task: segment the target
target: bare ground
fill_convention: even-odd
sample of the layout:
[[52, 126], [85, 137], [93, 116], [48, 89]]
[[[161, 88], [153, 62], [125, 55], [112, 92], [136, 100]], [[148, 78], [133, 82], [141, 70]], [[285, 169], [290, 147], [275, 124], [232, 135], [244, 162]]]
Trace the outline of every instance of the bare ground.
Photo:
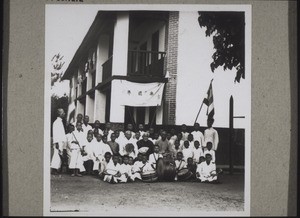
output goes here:
[[70, 211], [89, 212], [94, 212], [100, 215], [151, 215], [159, 215], [166, 214], [170, 215], [197, 214], [200, 212], [225, 211], [244, 211], [244, 178], [243, 174], [230, 175], [224, 174], [219, 176], [221, 184], [207, 184], [196, 182], [168, 182], [146, 183], [140, 182], [121, 184], [109, 184], [102, 181], [95, 177], [90, 176], [76, 177], [72, 177], [66, 173], [60, 176], [51, 175], [51, 211], [56, 212]]

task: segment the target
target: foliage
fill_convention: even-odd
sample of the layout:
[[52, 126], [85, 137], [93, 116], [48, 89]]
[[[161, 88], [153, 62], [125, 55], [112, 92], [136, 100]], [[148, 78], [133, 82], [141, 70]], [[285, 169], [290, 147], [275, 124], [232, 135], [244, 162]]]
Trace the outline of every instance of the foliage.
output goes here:
[[244, 12], [198, 12], [199, 14], [198, 20], [200, 27], [207, 27], [205, 32], [207, 37], [212, 35], [213, 39], [214, 47], [215, 51], [212, 57], [213, 61], [210, 65], [212, 72], [221, 65], [225, 71], [227, 69], [232, 70], [233, 66], [237, 70], [236, 74], [235, 81], [240, 82], [241, 78], [245, 79], [245, 27]]
[[[51, 60], [53, 69], [51, 72], [51, 88], [53, 92], [55, 86], [56, 85], [60, 83], [61, 83], [61, 78], [63, 74], [63, 72], [61, 70], [65, 62], [63, 62], [63, 55], [62, 57], [59, 53], [55, 55], [54, 55], [52, 59]], [[57, 109], [60, 108], [64, 109], [64, 110], [67, 115], [68, 107], [68, 98], [66, 95], [62, 96], [60, 96], [56, 93], [54, 91], [51, 96], [51, 127], [57, 116]], [[66, 122], [66, 121], [64, 118], [63, 121], [64, 125]], [[51, 136], [52, 134], [52, 127], [51, 129]]]
[[53, 70], [51, 73], [51, 86], [53, 86], [55, 82], [59, 82], [61, 79], [63, 72], [59, 70], [63, 69], [62, 68], [65, 62], [62, 61], [64, 60], [62, 60], [64, 56], [61, 56], [59, 52], [58, 54], [54, 55], [51, 60], [52, 64]]

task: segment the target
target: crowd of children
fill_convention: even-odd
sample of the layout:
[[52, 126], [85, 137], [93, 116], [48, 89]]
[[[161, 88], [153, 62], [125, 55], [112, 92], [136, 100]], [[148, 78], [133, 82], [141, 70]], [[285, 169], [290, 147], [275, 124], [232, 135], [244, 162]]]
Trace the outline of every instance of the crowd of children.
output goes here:
[[[125, 131], [118, 130], [112, 131], [110, 123], [106, 123], [104, 129], [100, 129], [100, 123], [97, 119], [92, 126], [89, 123], [89, 117], [78, 114], [75, 123], [69, 124], [65, 136], [64, 146], [54, 146], [54, 152], [51, 165], [53, 175], [60, 173], [62, 166], [67, 166], [72, 176], [94, 175], [107, 182], [112, 183], [116, 183], [133, 182], [139, 180], [143, 181], [146, 175], [155, 175], [157, 168], [157, 161], [161, 158], [168, 156], [174, 160], [176, 171], [175, 181], [194, 180], [204, 182], [212, 182], [217, 181], [216, 162], [215, 152], [217, 149], [219, 141], [217, 131], [212, 127], [213, 119], [209, 118], [207, 122], [208, 127], [203, 134], [200, 130], [200, 125], [196, 122], [192, 132], [187, 132], [187, 126], [183, 124], [180, 131], [176, 133], [175, 128], [168, 132], [162, 129], [156, 133], [152, 127], [146, 131], [143, 124], [138, 124], [138, 130], [134, 132], [134, 128], [132, 124], [127, 125]], [[61, 160], [58, 160], [58, 154]]]

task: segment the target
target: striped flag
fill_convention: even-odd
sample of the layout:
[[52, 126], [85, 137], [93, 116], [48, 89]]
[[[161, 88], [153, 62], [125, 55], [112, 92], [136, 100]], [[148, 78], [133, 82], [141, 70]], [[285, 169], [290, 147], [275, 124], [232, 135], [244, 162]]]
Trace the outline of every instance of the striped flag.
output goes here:
[[207, 105], [208, 106], [207, 111], [208, 118], [213, 118], [214, 114], [214, 108], [213, 95], [212, 84], [212, 80], [209, 87], [209, 88], [207, 92], [207, 98], [204, 98], [203, 103]]

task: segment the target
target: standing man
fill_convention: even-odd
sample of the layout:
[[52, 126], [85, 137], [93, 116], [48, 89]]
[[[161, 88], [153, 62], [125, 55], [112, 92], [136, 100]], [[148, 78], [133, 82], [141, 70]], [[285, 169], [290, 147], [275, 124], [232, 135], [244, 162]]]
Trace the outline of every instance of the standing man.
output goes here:
[[[214, 119], [209, 117], [207, 120], [207, 124], [208, 128], [204, 131], [204, 139], [205, 141], [204, 146], [206, 147], [207, 142], [211, 142], [212, 144], [212, 150], [217, 151], [218, 146], [219, 142], [219, 138], [218, 133], [212, 126], [214, 122]], [[205, 150], [207, 150], [206, 148]]]
[[89, 116], [87, 115], [85, 115], [83, 121], [82, 128], [86, 138], [87, 136], [87, 134], [89, 130], [93, 130], [92, 126], [89, 125]]
[[53, 127], [52, 125], [53, 131], [53, 144], [54, 152], [52, 157], [51, 166], [53, 174], [58, 174], [58, 170], [60, 169], [62, 164], [62, 160], [66, 161], [65, 160], [65, 158], [63, 158], [63, 150], [66, 149], [66, 137], [65, 130], [62, 119], [65, 117], [65, 113], [63, 109], [61, 108], [60, 107], [57, 111], [58, 117], [57, 115], [57, 119], [53, 122]]

